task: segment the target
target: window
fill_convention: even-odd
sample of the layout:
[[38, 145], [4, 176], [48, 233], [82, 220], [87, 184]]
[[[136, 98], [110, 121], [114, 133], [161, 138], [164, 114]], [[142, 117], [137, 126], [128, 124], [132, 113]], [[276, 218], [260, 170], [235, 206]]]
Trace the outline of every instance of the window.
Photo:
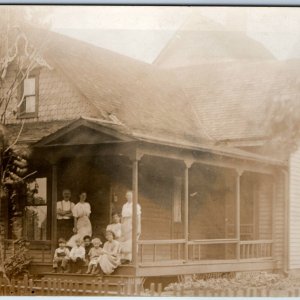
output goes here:
[[[32, 75], [25, 79], [24, 80], [21, 86], [20, 95], [20, 101], [22, 100], [20, 104], [19, 111], [19, 117], [22, 118], [26, 118], [35, 117], [37, 116], [38, 100], [38, 74], [32, 74]], [[23, 96], [23, 100], [22, 99]]]
[[47, 178], [37, 178], [29, 184], [28, 188], [27, 199], [26, 203], [24, 216], [25, 220], [24, 233], [24, 237], [29, 240], [33, 241], [46, 240], [47, 238]]

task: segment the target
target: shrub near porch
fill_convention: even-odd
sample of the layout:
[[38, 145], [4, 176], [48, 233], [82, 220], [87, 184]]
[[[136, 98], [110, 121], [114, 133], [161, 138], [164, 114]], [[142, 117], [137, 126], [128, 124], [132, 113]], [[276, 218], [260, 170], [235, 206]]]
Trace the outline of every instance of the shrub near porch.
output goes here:
[[193, 291], [197, 289], [201, 291], [206, 291], [215, 292], [223, 290], [235, 291], [248, 289], [263, 290], [270, 291], [272, 296], [276, 296], [277, 294], [281, 296], [286, 292], [286, 296], [288, 296], [288, 291], [300, 289], [300, 276], [293, 276], [285, 277], [284, 275], [264, 272], [255, 272], [253, 273], [242, 273], [238, 274], [233, 278], [211, 278], [206, 280], [202, 279], [197, 279], [197, 275], [195, 275], [184, 282], [180, 283], [172, 283], [165, 288], [164, 292], [167, 296], [168, 294], [173, 295], [175, 290], [180, 290], [184, 289], [184, 295], [193, 295]]

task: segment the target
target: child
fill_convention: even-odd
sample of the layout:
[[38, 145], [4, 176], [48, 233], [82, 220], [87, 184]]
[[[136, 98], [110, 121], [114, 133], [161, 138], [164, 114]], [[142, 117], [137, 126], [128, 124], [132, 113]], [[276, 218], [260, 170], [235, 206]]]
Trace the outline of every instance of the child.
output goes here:
[[75, 272], [79, 274], [82, 272], [82, 267], [84, 266], [85, 262], [85, 248], [81, 245], [81, 241], [80, 239], [76, 239], [75, 241], [75, 245], [71, 250], [70, 254], [71, 272]]
[[111, 274], [120, 264], [120, 245], [118, 241], [114, 240], [114, 232], [112, 231], [106, 231], [106, 236], [107, 242], [105, 242], [102, 252], [103, 252], [99, 259], [99, 263], [100, 267], [104, 274]]
[[102, 243], [100, 239], [98, 238], [94, 238], [92, 241], [92, 243], [94, 247], [90, 249], [89, 253], [88, 253], [90, 261], [88, 267], [88, 269], [86, 273], [89, 274], [89, 273], [96, 274], [97, 272], [98, 261], [100, 256], [102, 253], [102, 248], [100, 248], [100, 246]]
[[88, 235], [86, 235], [83, 239], [85, 250], [85, 255], [86, 265], [88, 265], [89, 261], [89, 252], [90, 250], [93, 246], [91, 242], [91, 237]]
[[115, 238], [118, 242], [122, 234], [122, 230], [120, 220], [121, 220], [120, 215], [116, 212], [112, 214], [113, 223], [108, 225], [106, 229], [106, 231], [112, 231], [114, 234]]
[[69, 250], [66, 246], [66, 240], [62, 238], [61, 237], [58, 241], [59, 246], [55, 251], [53, 261], [53, 268], [55, 273], [57, 272], [59, 265], [64, 273], [65, 272], [67, 271], [67, 267], [69, 260], [70, 251]]

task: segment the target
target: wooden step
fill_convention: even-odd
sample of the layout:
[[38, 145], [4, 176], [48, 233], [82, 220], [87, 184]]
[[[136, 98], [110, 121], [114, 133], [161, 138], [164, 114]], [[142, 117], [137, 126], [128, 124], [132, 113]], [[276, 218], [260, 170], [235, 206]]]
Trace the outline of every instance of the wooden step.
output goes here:
[[[49, 274], [53, 271], [52, 264], [47, 263], [49, 264], [32, 264], [30, 267], [30, 273], [37, 275]], [[120, 265], [113, 273], [112, 275], [125, 276], [134, 276], [135, 274], [135, 267], [131, 265]], [[85, 273], [87, 269], [86, 267], [84, 268], [83, 269], [83, 273]], [[67, 273], [65, 274], [69, 274], [71, 273]]]
[[115, 283], [124, 282], [128, 280], [128, 279], [132, 279], [135, 277], [131, 275], [113, 275], [115, 274], [107, 275], [102, 275], [104, 276], [98, 275], [87, 274], [81, 273], [83, 274], [71, 273], [54, 273], [46, 272], [41, 274], [39, 274], [46, 278], [55, 279], [68, 280], [84, 282], [99, 281], [105, 282], [106, 280], [110, 283]]

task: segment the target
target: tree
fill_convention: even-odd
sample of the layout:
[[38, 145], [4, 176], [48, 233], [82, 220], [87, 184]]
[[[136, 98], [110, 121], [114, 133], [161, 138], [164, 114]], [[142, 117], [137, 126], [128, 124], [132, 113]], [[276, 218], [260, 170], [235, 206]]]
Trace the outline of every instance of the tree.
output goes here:
[[255, 125], [266, 133], [267, 137], [265, 144], [263, 147], [262, 151], [266, 151], [267, 153], [287, 160], [291, 154], [299, 148], [300, 140], [300, 99], [296, 96], [292, 95], [289, 97], [283, 97], [279, 99], [273, 100], [266, 106], [264, 113], [265, 119], [259, 124]]
[[[27, 32], [33, 27], [46, 27], [50, 24], [42, 22], [44, 15], [34, 8], [25, 7], [23, 10], [16, 8], [6, 7], [4, 13], [5, 17], [0, 20], [0, 98], [0, 214], [2, 201], [8, 201], [12, 209], [14, 217], [18, 212], [18, 205], [17, 201], [20, 201], [20, 195], [26, 196], [26, 179], [35, 173], [28, 174], [28, 163], [27, 161], [29, 153], [27, 149], [21, 149], [17, 147], [17, 143], [22, 132], [24, 124], [24, 120], [20, 126], [19, 134], [14, 141], [10, 141], [7, 135], [6, 125], [8, 120], [12, 121], [16, 118], [17, 112], [24, 100], [24, 93], [18, 97], [18, 90], [25, 80], [36, 67], [46, 67], [52, 69], [42, 57], [42, 51], [47, 42], [40, 43], [38, 48], [31, 42], [27, 36]], [[4, 228], [2, 223], [0, 230], [0, 270], [7, 279], [4, 261], [3, 250], [3, 246]]]

